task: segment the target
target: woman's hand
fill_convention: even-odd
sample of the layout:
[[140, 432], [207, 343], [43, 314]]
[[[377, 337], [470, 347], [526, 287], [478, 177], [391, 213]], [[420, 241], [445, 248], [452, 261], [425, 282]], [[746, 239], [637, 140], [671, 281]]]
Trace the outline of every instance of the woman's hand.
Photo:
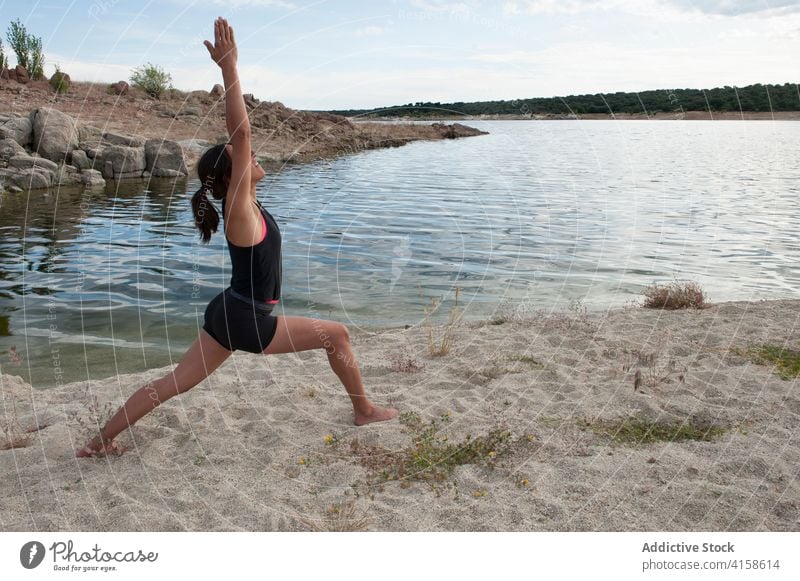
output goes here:
[[235, 67], [238, 59], [238, 53], [234, 37], [234, 33], [233, 29], [224, 18], [219, 17], [215, 20], [214, 27], [214, 35], [215, 41], [213, 46], [209, 41], [205, 40], [204, 44], [208, 50], [212, 59], [222, 68], [229, 66]]

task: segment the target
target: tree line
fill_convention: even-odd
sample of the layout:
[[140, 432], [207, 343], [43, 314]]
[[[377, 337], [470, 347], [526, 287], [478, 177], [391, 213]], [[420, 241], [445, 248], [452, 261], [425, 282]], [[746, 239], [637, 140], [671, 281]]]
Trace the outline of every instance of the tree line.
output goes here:
[[443, 103], [439, 102], [419, 102], [373, 110], [336, 110], [327, 112], [346, 116], [431, 118], [446, 116], [513, 115], [517, 116], [550, 115], [617, 114], [623, 113], [630, 114], [680, 113], [688, 111], [745, 112], [800, 111], [800, 87], [796, 84], [756, 84], [742, 87], [728, 86], [710, 89], [668, 89], [634, 92], [599, 93], [558, 97], [472, 102]]

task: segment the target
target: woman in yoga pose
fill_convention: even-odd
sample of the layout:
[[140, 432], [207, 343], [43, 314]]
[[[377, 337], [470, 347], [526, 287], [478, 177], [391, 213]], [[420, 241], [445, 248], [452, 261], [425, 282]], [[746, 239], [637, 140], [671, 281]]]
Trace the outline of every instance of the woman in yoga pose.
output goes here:
[[192, 199], [193, 213], [203, 241], [207, 243], [219, 223], [219, 217], [207, 194], [222, 202], [223, 227], [231, 256], [232, 268], [231, 285], [210, 302], [205, 312], [203, 329], [174, 370], [137, 390], [106, 424], [98, 435], [77, 451], [77, 456], [93, 456], [100, 453], [125, 451], [113, 440], [117, 435], [170, 398], [188, 391], [212, 373], [237, 349], [253, 353], [271, 354], [290, 353], [313, 349], [325, 349], [331, 366], [347, 391], [354, 409], [354, 423], [358, 425], [392, 419], [398, 415], [397, 410], [373, 405], [366, 395], [346, 327], [336, 322], [296, 316], [273, 316], [271, 312], [281, 295], [281, 235], [275, 220], [256, 198], [256, 184], [265, 174], [251, 150], [251, 132], [237, 72], [237, 50], [233, 30], [225, 19], [219, 18], [214, 23], [214, 44], [204, 41], [212, 59], [221, 68], [225, 87], [226, 124], [230, 138], [228, 143], [215, 146], [205, 152], [198, 163], [198, 173], [202, 186]]

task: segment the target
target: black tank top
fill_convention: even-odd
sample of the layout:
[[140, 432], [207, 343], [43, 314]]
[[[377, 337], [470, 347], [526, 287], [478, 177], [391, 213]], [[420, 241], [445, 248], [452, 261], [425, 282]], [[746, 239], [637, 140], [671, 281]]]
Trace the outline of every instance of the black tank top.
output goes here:
[[[282, 270], [281, 241], [281, 235], [276, 222], [269, 212], [256, 200], [255, 202], [264, 218], [266, 226], [266, 235], [262, 241], [255, 245], [247, 247], [238, 246], [228, 241], [228, 246], [231, 259], [232, 271], [230, 286], [233, 290], [256, 301], [269, 302], [275, 302], [280, 299]], [[222, 209], [223, 221], [225, 214], [225, 202], [223, 199]]]

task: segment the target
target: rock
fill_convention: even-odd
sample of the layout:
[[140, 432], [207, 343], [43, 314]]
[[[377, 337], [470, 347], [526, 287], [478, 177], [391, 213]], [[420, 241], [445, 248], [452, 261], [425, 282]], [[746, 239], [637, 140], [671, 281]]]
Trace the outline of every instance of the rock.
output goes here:
[[220, 99], [224, 97], [225, 91], [223, 86], [219, 84], [215, 84], [209, 93], [212, 98], [216, 99]]
[[177, 115], [182, 116], [203, 116], [203, 112], [201, 108], [194, 106], [188, 106], [180, 109], [177, 113]]
[[0, 159], [7, 160], [17, 155], [27, 155], [26, 151], [16, 140], [9, 138], [0, 140]]
[[244, 94], [243, 97], [246, 107], [254, 108], [258, 106], [260, 102], [257, 98], [255, 98], [253, 94]]
[[126, 95], [129, 91], [129, 86], [127, 82], [123, 81], [119, 81], [110, 85], [111, 91], [116, 95]]
[[26, 84], [30, 81], [30, 78], [27, 70], [23, 67], [21, 65], [17, 65], [15, 68], [16, 81], [19, 83]]
[[4, 169], [0, 170], [0, 177], [5, 178], [5, 182], [10, 183], [24, 190], [42, 189], [49, 188], [53, 182], [53, 173], [39, 168], [28, 168], [26, 169]]
[[[140, 176], [146, 167], [145, 147], [128, 147], [120, 145], [113, 145], [103, 149], [101, 156], [103, 163], [103, 177], [118, 179], [124, 175], [125, 178]], [[109, 163], [111, 167], [109, 172]]]
[[72, 165], [76, 168], [80, 170], [89, 169], [92, 167], [92, 163], [89, 159], [85, 151], [79, 149], [72, 151], [71, 156]]
[[55, 172], [58, 168], [58, 164], [44, 158], [31, 156], [26, 154], [13, 156], [9, 160], [9, 166], [17, 169], [40, 168], [49, 172]]
[[142, 137], [111, 133], [112, 132], [107, 132], [102, 135], [103, 142], [113, 145], [120, 145], [130, 147], [141, 147], [145, 145], [146, 139]]
[[129, 172], [115, 173], [114, 178], [115, 180], [128, 179], [142, 178], [144, 172], [140, 171], [133, 171]]
[[54, 175], [54, 183], [62, 186], [79, 185], [83, 183], [82, 177], [76, 168], [70, 165], [63, 164], [59, 166]]
[[152, 173], [152, 177], [184, 177], [188, 174], [186, 172], [182, 172], [177, 170], [160, 168], [155, 168]]
[[78, 148], [78, 132], [74, 120], [69, 116], [55, 109], [43, 107], [32, 111], [31, 116], [33, 128], [33, 147], [41, 156], [54, 161], [63, 161], [71, 151]]
[[81, 149], [96, 148], [99, 146], [102, 140], [103, 132], [100, 128], [94, 126], [83, 124], [79, 124], [78, 127], [79, 145]]
[[0, 72], [0, 79], [8, 80], [12, 81], [16, 81], [16, 73], [15, 69], [10, 69], [6, 67]]
[[18, 117], [6, 121], [0, 128], [0, 139], [10, 138], [15, 140], [21, 146], [27, 146], [32, 143], [33, 135], [32, 123], [28, 117]]
[[210, 141], [199, 139], [186, 139], [178, 142], [182, 149], [189, 152], [193, 153], [203, 153], [205, 150], [214, 145], [214, 143]]
[[482, 135], [488, 134], [488, 132], [483, 131], [467, 126], [458, 123], [454, 123], [449, 125], [441, 123], [434, 123], [430, 126], [442, 137], [448, 139], [453, 139], [463, 137]]
[[210, 96], [208, 92], [203, 90], [197, 90], [195, 91], [191, 91], [186, 98], [187, 102], [197, 103], [202, 104], [210, 104], [211, 100]]
[[171, 174], [167, 176], [161, 176], [158, 172], [161, 170], [168, 170], [177, 172], [177, 175], [187, 175], [188, 171], [185, 162], [182, 148], [180, 144], [174, 141], [155, 139], [150, 139], [145, 143], [146, 165], [146, 170], [152, 173], [153, 176], [160, 177], [171, 177]]
[[87, 169], [80, 172], [81, 180], [84, 185], [88, 187], [101, 187], [105, 186], [105, 181], [100, 171], [92, 169]]

